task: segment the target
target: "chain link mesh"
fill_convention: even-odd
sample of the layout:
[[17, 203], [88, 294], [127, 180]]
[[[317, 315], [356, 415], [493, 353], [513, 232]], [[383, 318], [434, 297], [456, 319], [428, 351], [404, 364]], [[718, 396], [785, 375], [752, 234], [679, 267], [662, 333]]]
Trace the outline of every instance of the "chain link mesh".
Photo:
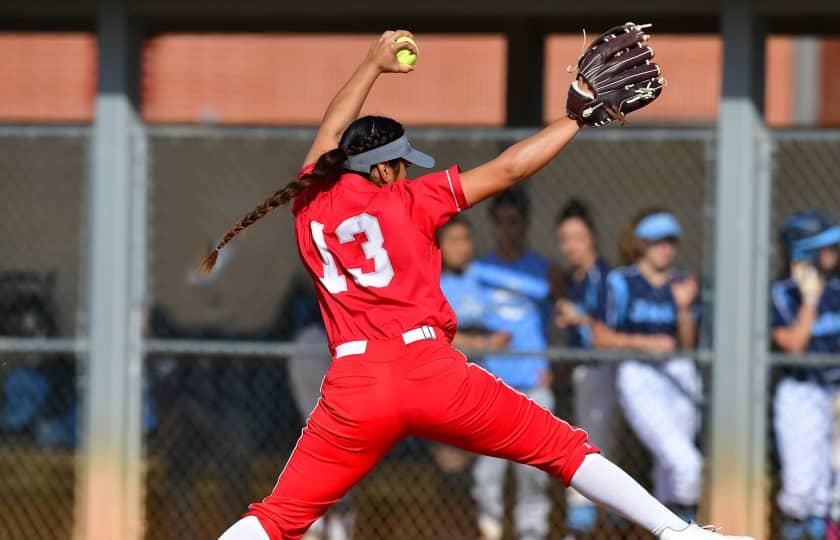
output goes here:
[[[320, 381], [317, 361], [261, 353], [247, 346], [294, 341], [318, 319], [306, 278], [302, 278], [288, 212], [282, 210], [238, 238], [215, 277], [206, 280], [190, 271], [203, 253], [234, 220], [294, 176], [312, 133], [308, 130], [188, 130], [156, 127], [150, 139], [149, 340], [193, 339], [202, 346], [175, 353], [156, 352], [146, 355], [143, 423], [146, 445], [146, 538], [211, 538], [236, 519], [249, 503], [268, 494], [296, 442]], [[701, 276], [706, 309], [710, 299], [710, 225], [713, 220], [711, 134], [705, 130], [610, 130], [585, 134], [525, 187], [533, 205], [528, 234], [530, 247], [562, 267], [555, 240], [555, 214], [570, 196], [586, 199], [593, 211], [601, 250], [611, 262], [617, 262], [620, 230], [637, 210], [662, 205], [676, 215], [684, 229], [676, 265]], [[80, 306], [87, 132], [80, 128], [34, 130], [23, 128], [0, 135], [0, 221], [3, 227], [4, 264], [0, 268], [0, 338], [73, 338], [82, 319]], [[76, 358], [71, 345], [64, 351], [0, 351], [0, 538], [68, 538], [72, 535], [77, 437]], [[338, 540], [342, 530], [356, 538], [476, 538], [479, 533], [473, 489], [475, 458], [423, 440], [409, 439], [398, 444], [380, 465], [325, 517], [325, 537]], [[840, 193], [835, 177], [840, 167], [840, 137], [834, 131], [775, 133], [772, 229], [774, 237], [787, 216], [796, 211], [817, 207], [836, 219]], [[827, 437], [801, 440], [802, 463], [834, 474], [831, 464], [835, 385], [806, 389], [797, 405], [779, 408], [790, 369], [778, 366], [771, 374], [770, 428], [771, 538], [787, 538], [786, 527], [817, 527], [819, 520], [792, 520], [778, 508], [786, 477], [779, 434], [772, 426], [793, 411], [810, 437], [828, 425]], [[436, 156], [440, 165], [458, 162], [465, 170], [496, 155], [522, 133], [487, 131], [426, 131], [414, 133], [415, 146]], [[653, 486], [653, 458], [619, 411], [609, 432], [615, 437], [614, 459], [649, 488]], [[592, 361], [559, 361], [553, 366], [555, 413], [571, 420], [576, 418], [577, 364], [607, 365], [595, 350]], [[549, 539], [567, 538], [568, 491], [553, 480], [546, 489], [551, 503]], [[601, 511], [593, 538], [644, 538], [647, 533]], [[479, 255], [493, 248], [492, 226], [485, 203], [469, 211]], [[514, 538], [515, 477], [506, 472], [504, 538]], [[778, 247], [771, 253], [771, 276], [784, 272], [783, 252]], [[555, 331], [551, 343], [562, 346], [563, 332]], [[831, 503], [835, 484], [831, 481], [824, 499]], [[244, 345], [241, 353], [231, 352], [231, 342]], [[702, 429], [696, 440], [702, 449], [706, 434]], [[712, 320], [705, 318], [702, 327], [706, 335]]]
[[83, 128], [31, 129], [5, 131], [0, 137], [0, 223], [3, 262], [0, 266], [0, 339], [15, 338], [34, 346], [26, 350], [3, 349], [0, 353], [0, 538], [20, 538], [43, 539], [68, 538], [72, 535], [75, 492], [75, 464], [77, 436], [76, 361], [72, 346], [60, 345], [76, 333], [80, 269], [82, 198], [87, 136]]

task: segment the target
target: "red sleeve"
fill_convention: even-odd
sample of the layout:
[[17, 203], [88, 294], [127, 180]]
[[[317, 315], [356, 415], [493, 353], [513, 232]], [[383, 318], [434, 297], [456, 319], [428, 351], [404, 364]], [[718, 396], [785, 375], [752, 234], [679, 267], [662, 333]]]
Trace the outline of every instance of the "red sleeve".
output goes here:
[[[303, 166], [296, 176], [296, 180], [300, 180], [304, 176], [309, 174], [313, 171], [315, 167], [314, 163]], [[293, 201], [292, 206], [292, 210], [293, 214], [297, 214], [301, 208], [304, 203], [300, 196]]]
[[405, 182], [405, 190], [408, 196], [408, 209], [413, 221], [422, 227], [430, 236], [434, 236], [435, 231], [455, 215], [469, 207], [462, 189], [459, 166], [455, 165], [445, 170], [433, 173]]
[[313, 171], [315, 167], [314, 163], [303, 166], [300, 170], [297, 175], [296, 179], [299, 180], [304, 176], [309, 174]]

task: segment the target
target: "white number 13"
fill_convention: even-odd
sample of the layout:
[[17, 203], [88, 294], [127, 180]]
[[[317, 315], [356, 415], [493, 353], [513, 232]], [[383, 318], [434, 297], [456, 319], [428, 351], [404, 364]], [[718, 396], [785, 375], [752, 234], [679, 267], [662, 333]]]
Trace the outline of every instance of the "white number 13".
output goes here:
[[[336, 234], [341, 244], [353, 241], [356, 235], [365, 234], [366, 240], [361, 246], [367, 259], [373, 259], [375, 269], [371, 272], [363, 272], [361, 268], [347, 268], [357, 285], [364, 287], [384, 288], [393, 280], [394, 272], [387, 252], [383, 246], [384, 240], [379, 222], [376, 217], [366, 213], [362, 213], [344, 220], [336, 229]], [[323, 262], [323, 276], [320, 280], [331, 294], [347, 291], [347, 283], [346, 276], [342, 275], [335, 261], [326, 244], [323, 230], [325, 225], [312, 220], [310, 227], [313, 239]]]

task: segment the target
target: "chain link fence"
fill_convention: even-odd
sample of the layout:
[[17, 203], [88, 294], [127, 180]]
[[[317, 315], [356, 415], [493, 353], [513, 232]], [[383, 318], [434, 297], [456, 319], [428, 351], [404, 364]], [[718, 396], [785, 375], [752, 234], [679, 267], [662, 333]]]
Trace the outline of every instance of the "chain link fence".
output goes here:
[[4, 127], [0, 132], [0, 225], [3, 260], [0, 264], [0, 538], [54, 539], [72, 536], [75, 489], [75, 463], [78, 434], [77, 363], [75, 337], [80, 319], [81, 254], [84, 246], [82, 231], [84, 206], [83, 197], [88, 135], [86, 128]]
[[[194, 265], [222, 231], [280, 185], [292, 179], [311, 136], [311, 130], [149, 127], [149, 261], [143, 425], [145, 445], [145, 538], [213, 538], [246, 508], [271, 490], [314, 403], [328, 357], [310, 284], [299, 266], [289, 213], [282, 210], [250, 229], [226, 253], [219, 271], [209, 280], [192, 272]], [[0, 538], [68, 538], [72, 535], [78, 439], [77, 359], [84, 322], [85, 195], [87, 128], [8, 127], [0, 133], [0, 200], [4, 255], [0, 286]], [[558, 269], [567, 266], [557, 247], [555, 217], [571, 196], [587, 201], [593, 213], [600, 251], [611, 264], [619, 264], [621, 230], [639, 210], [662, 206], [678, 217], [684, 233], [678, 246], [677, 267], [698, 275], [703, 309], [699, 352], [692, 353], [708, 396], [710, 351], [714, 146], [712, 130], [622, 130], [585, 132], [569, 149], [525, 186], [532, 206], [527, 231], [528, 245]], [[398, 444], [374, 472], [329, 513], [321, 525], [324, 538], [476, 538], [480, 535], [475, 480], [476, 457], [425, 441], [409, 439]], [[805, 387], [798, 400], [779, 397], [796, 364], [808, 362], [837, 366], [836, 350], [812, 357], [786, 356], [775, 346], [769, 415], [771, 524], [772, 537], [786, 539], [800, 530], [821, 538], [816, 517], [831, 503], [835, 486], [819, 474], [832, 476], [835, 384]], [[840, 198], [840, 137], [836, 132], [775, 132], [773, 231], [793, 212], [816, 207], [835, 218]], [[549, 323], [555, 413], [575, 422], [589, 406], [581, 403], [587, 370], [613, 370], [625, 358], [613, 352], [564, 349], [565, 332]], [[458, 163], [465, 170], [494, 156], [526, 132], [482, 130], [421, 130], [412, 134], [417, 147], [436, 156], [440, 165]], [[593, 432], [605, 452], [648, 487], [654, 488], [656, 461], [618, 402]], [[807, 435], [792, 452], [828, 486], [819, 503], [795, 521], [778, 507], [785, 493], [785, 460], [779, 434], [791, 415]], [[548, 539], [568, 538], [576, 498], [554, 480], [543, 487], [549, 502]], [[496, 239], [486, 202], [466, 212], [473, 225], [476, 256], [492, 252]], [[595, 516], [590, 538], [645, 538], [648, 534], [602, 511]], [[505, 470], [503, 538], [516, 538], [516, 472]], [[785, 271], [782, 249], [775, 250], [770, 262], [773, 277]], [[703, 453], [709, 426], [704, 420], [693, 439]], [[704, 400], [697, 400], [698, 417], [707, 419]]]

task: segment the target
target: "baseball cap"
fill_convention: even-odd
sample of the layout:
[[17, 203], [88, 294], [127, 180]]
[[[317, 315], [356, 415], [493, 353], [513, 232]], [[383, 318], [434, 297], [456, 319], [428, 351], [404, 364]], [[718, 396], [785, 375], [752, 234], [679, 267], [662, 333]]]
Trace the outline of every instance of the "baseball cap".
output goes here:
[[637, 239], [654, 242], [667, 238], [676, 238], [680, 236], [682, 232], [679, 224], [675, 217], [669, 213], [665, 212], [660, 212], [648, 216], [641, 220], [634, 230], [634, 235]]
[[413, 148], [410, 144], [405, 134], [397, 139], [386, 144], [361, 153], [349, 156], [344, 165], [345, 169], [366, 174], [370, 173], [370, 168], [376, 164], [390, 161], [398, 158], [403, 159], [417, 166], [425, 168], [430, 168], [434, 166], [435, 162], [434, 158]]
[[797, 213], [788, 218], [782, 227], [781, 236], [793, 261], [802, 261], [808, 259], [819, 249], [840, 243], [840, 227], [824, 214], [814, 209]]

